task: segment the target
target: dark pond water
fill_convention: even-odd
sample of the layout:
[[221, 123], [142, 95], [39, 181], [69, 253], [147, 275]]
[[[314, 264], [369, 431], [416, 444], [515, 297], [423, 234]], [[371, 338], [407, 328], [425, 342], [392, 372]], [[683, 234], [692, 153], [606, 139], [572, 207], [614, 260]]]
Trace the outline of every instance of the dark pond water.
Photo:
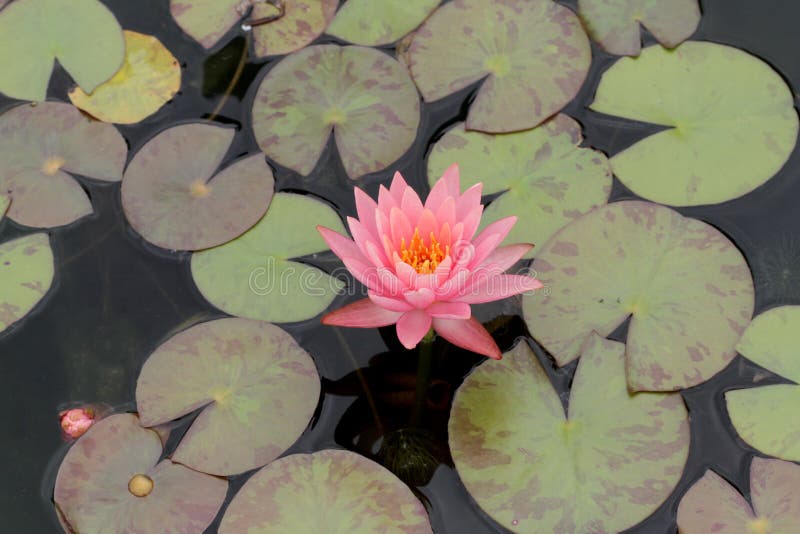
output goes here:
[[[3, 413], [0, 440], [3, 491], [0, 500], [0, 531], [18, 533], [60, 532], [50, 501], [57, 467], [66, 450], [57, 423], [57, 411], [72, 404], [104, 402], [122, 411], [133, 408], [135, 381], [146, 357], [173, 333], [193, 323], [223, 315], [205, 302], [191, 281], [188, 255], [168, 253], [148, 245], [127, 226], [121, 209], [118, 185], [103, 185], [83, 179], [96, 213], [72, 225], [51, 231], [57, 273], [53, 291], [35, 313], [0, 337], [0, 409]], [[313, 424], [288, 453], [333, 447], [345, 447], [376, 458], [382, 435], [407, 425], [416, 357], [398, 345], [392, 331], [335, 330], [311, 321], [285, 326], [314, 357], [323, 381], [323, 398]], [[775, 305], [800, 302], [800, 150], [796, 150], [784, 169], [764, 186], [738, 200], [714, 206], [679, 210], [721, 228], [741, 249], [750, 263], [757, 286], [757, 313]], [[125, 28], [157, 35], [184, 65], [182, 93], [156, 115], [133, 127], [119, 127], [134, 153], [148, 137], [177, 122], [208, 117], [220, 103], [241, 56], [245, 40], [240, 36], [210, 56], [180, 31], [168, 14], [168, 0], [104, 0]], [[473, 503], [459, 481], [447, 454], [446, 424], [451, 394], [479, 358], [442, 344], [436, 347], [431, 395], [424, 420], [427, 449], [409, 460], [415, 467], [409, 472], [429, 510], [436, 533], [504, 532]], [[676, 532], [675, 517], [679, 499], [709, 466], [748, 493], [747, 469], [754, 452], [737, 437], [724, 410], [723, 391], [751, 384], [760, 369], [739, 357], [719, 376], [683, 394], [691, 414], [692, 444], [686, 471], [673, 494], [655, 514], [628, 532], [659, 533]], [[785, 76], [794, 91], [800, 86], [800, 4], [794, 0], [702, 0], [703, 18], [695, 38], [735, 45], [766, 60]], [[595, 61], [585, 88], [565, 111], [583, 123], [587, 143], [612, 155], [649, 133], [644, 126], [606, 119], [586, 110], [601, 73], [613, 61], [595, 49]], [[415, 145], [396, 166], [419, 192], [426, 193], [425, 160], [429, 146], [453, 123], [464, 119], [475, 87], [424, 108], [421, 130]], [[331, 145], [307, 179], [282, 167], [275, 168], [277, 189], [307, 192], [328, 200], [342, 216], [355, 214], [352, 187]], [[249, 63], [215, 120], [240, 126], [228, 159], [259, 151], [247, 122], [256, 82], [274, 65], [275, 61]], [[526, 332], [514, 300], [477, 309], [478, 317], [489, 324], [504, 351]], [[534, 347], [565, 400], [575, 365], [556, 370], [546, 354]], [[51, 83], [50, 100], [65, 100], [70, 78], [58, 70]], [[394, 168], [362, 178], [359, 183], [372, 194], [391, 178]], [[7, 220], [0, 225], [0, 241], [31, 232]], [[329, 270], [339, 264], [331, 254], [307, 260]], [[612, 200], [634, 197], [616, 182]], [[248, 478], [248, 474], [232, 478], [230, 498]], [[16, 103], [0, 96], [0, 112]]]

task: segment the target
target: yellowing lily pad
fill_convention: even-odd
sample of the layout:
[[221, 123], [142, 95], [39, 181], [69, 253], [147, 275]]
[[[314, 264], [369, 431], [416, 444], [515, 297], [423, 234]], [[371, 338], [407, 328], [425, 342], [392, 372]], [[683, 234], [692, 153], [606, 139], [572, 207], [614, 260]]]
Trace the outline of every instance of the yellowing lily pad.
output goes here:
[[[467, 188], [479, 182], [483, 182], [483, 194], [500, 194], [484, 211], [481, 223], [484, 226], [508, 216], [517, 216], [519, 220], [507, 237], [506, 243], [533, 243], [541, 246], [561, 227], [591, 210], [607, 202], [612, 182], [610, 165], [605, 155], [592, 149], [579, 147], [582, 141], [581, 129], [577, 122], [565, 115], [560, 114], [540, 127], [522, 132], [493, 135], [472, 131], [466, 131], [463, 124], [453, 127], [434, 146], [428, 161], [428, 178], [431, 186], [453, 162], [459, 163], [463, 187]], [[533, 249], [528, 256], [533, 256], [537, 249]]]
[[0, 12], [0, 92], [16, 99], [44, 101], [53, 65], [56, 58], [84, 91], [90, 92], [114, 75], [123, 63], [125, 46], [122, 30], [112, 12], [97, 0], [16, 0]]
[[200, 250], [223, 244], [237, 237], [253, 226], [265, 213], [273, 196], [274, 184], [273, 175], [262, 154], [253, 155], [234, 163], [212, 178], [222, 161], [234, 137], [233, 129], [202, 123], [182, 125], [165, 130], [152, 139], [136, 154], [126, 170], [122, 185], [122, 201], [126, 216], [135, 230], [152, 243], [164, 248], [179, 250]]
[[[54, 276], [54, 259], [48, 236], [42, 232], [22, 237], [0, 244], [0, 332], [21, 319], [39, 303], [51, 287]], [[2, 201], [4, 197], [0, 197], [0, 215], [3, 211]]]
[[451, 452], [457, 470], [469, 493], [484, 510], [503, 526], [516, 532], [542, 533], [547, 532], [617, 532], [633, 526], [654, 512], [672, 492], [680, 477], [688, 455], [690, 437], [687, 411], [679, 394], [651, 393], [630, 394], [625, 383], [624, 345], [591, 334], [586, 340], [572, 386], [567, 417], [559, 397], [529, 346], [522, 341], [499, 362], [487, 360], [467, 377], [455, 395], [448, 428]]
[[415, 139], [420, 118], [418, 94], [405, 68], [387, 54], [373, 49], [353, 46], [320, 45], [307, 48], [284, 59], [267, 74], [257, 92], [253, 107], [253, 126], [257, 141], [265, 153], [279, 163], [306, 176], [312, 171], [333, 132], [341, 159], [348, 174], [352, 179], [386, 168], [406, 152]]
[[78, 86], [69, 92], [69, 97], [74, 105], [102, 121], [123, 124], [131, 124], [139, 122], [157, 111], [178, 92], [181, 82], [181, 68], [178, 62], [170, 52], [156, 37], [131, 31], [125, 31], [126, 54], [123, 65], [112, 78], [99, 86], [89, 95]]
[[275, 325], [247, 319], [227, 318], [199, 324], [176, 335], [159, 347], [144, 364], [136, 388], [137, 405], [143, 425], [156, 426], [203, 408], [174, 453], [171, 459], [194, 469], [215, 475], [233, 475], [265, 465], [281, 455], [297, 439], [307, 426], [319, 400], [320, 382], [313, 360], [288, 334]]
[[491, 132], [509, 132], [533, 128], [564, 107], [577, 93], [584, 81], [591, 61], [590, 44], [577, 16], [567, 8], [551, 0], [454, 0], [437, 9], [417, 31], [408, 53], [411, 73], [426, 102], [435, 101], [479, 81], [484, 80], [470, 109], [466, 124], [467, 129]]
[[589, 34], [607, 52], [618, 55], [638, 56], [641, 50], [640, 24], [645, 26], [664, 47], [673, 48], [689, 38], [694, 32], [701, 18], [700, 8], [697, 0], [578, 0], [578, 12]]
[[553, 356], [559, 365], [564, 365], [577, 357], [585, 336], [594, 331], [607, 336], [631, 316], [626, 349], [626, 373], [631, 391], [670, 391], [689, 387], [705, 381], [727, 365], [736, 354], [735, 345], [750, 320], [754, 305], [753, 283], [746, 261], [736, 247], [718, 230], [702, 222], [682, 216], [671, 209], [641, 201], [625, 201], [610, 204], [593, 211], [562, 228], [538, 252], [532, 266], [550, 293], [523, 297], [524, 317], [532, 334]]
[[113, 126], [88, 119], [71, 105], [54, 102], [46, 102], [34, 105], [23, 104], [12, 108], [0, 115], [0, 190], [12, 197], [7, 216], [20, 224], [33, 227], [52, 227], [67, 224], [92, 212], [92, 206], [84, 190], [67, 172], [105, 181], [120, 181], [127, 154], [127, 143]]
[[5, 215], [10, 204], [10, 197], [6, 195], [0, 194], [0, 221], [1, 223]]
[[377, 46], [393, 43], [418, 27], [441, 2], [441, 0], [405, 0], [400, 2], [393, 0], [349, 0], [339, 10], [328, 28], [327, 33], [353, 43], [366, 46]]
[[784, 461], [756, 457], [752, 461], [750, 469], [750, 491], [752, 507], [737, 490], [717, 474], [710, 470], [690, 488], [681, 501], [678, 510], [677, 524], [681, 534], [707, 534], [711, 532], [721, 534], [789, 534], [796, 531], [800, 521], [800, 466]]
[[596, 111], [625, 118], [669, 127], [616, 154], [611, 160], [615, 175], [637, 195], [661, 203], [682, 206], [718, 203], [739, 197], [760, 186], [780, 170], [795, 146], [798, 130], [798, 120], [792, 92], [779, 74], [763, 61], [736, 48], [708, 42], [688, 42], [671, 51], [656, 45], [645, 49], [638, 58], [622, 58], [604, 73], [591, 108]]
[[310, 454], [295, 454], [279, 459], [261, 470], [248, 480], [228, 507], [219, 529], [220, 534], [264, 534], [274, 532], [313, 532], [425, 534], [432, 533], [424, 506], [416, 498], [408, 487], [384, 467], [355, 453], [342, 450], [324, 450]]
[[325, 204], [308, 196], [278, 192], [274, 197], [267, 213], [254, 227], [238, 238], [224, 245], [194, 254], [191, 263], [192, 273], [195, 283], [205, 298], [218, 308], [232, 315], [274, 322], [291, 322], [309, 319], [326, 309], [343, 286], [342, 282], [309, 265], [291, 259], [328, 249], [316, 228], [317, 224], [345, 233], [341, 220], [333, 210]]

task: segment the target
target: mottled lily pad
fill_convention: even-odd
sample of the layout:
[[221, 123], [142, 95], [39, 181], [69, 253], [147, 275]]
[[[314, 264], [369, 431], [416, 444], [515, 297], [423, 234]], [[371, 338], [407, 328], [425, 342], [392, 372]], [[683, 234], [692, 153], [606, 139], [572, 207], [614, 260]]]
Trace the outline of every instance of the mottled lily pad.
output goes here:
[[[338, 0], [282, 0], [283, 15], [271, 22], [253, 27], [254, 49], [257, 56], [287, 54], [305, 47], [322, 34], [335, 15]], [[183, 30], [207, 49], [214, 47], [229, 30], [253, 8], [249, 19], [253, 21], [275, 17], [281, 13], [276, 4], [264, 1], [257, 2], [252, 0], [170, 0], [170, 8], [173, 18]]]
[[69, 97], [74, 105], [102, 121], [123, 124], [131, 124], [139, 122], [157, 111], [178, 92], [181, 82], [181, 67], [173, 55], [156, 37], [131, 31], [125, 31], [126, 54], [123, 65], [112, 78], [99, 86], [89, 95], [78, 86], [69, 92]]
[[353, 43], [366, 46], [377, 46], [393, 43], [418, 27], [441, 2], [441, 0], [406, 0], [399, 2], [392, 0], [349, 0], [339, 10], [327, 30], [329, 34]]
[[[50, 288], [54, 277], [54, 259], [48, 236], [42, 232], [22, 237], [0, 244], [0, 332], [24, 317], [43, 298]], [[0, 197], [0, 220], [2, 220], [2, 199], [7, 197]]]
[[466, 123], [467, 129], [491, 132], [509, 132], [533, 128], [565, 106], [577, 93], [584, 81], [591, 61], [589, 41], [577, 16], [567, 8], [549, 0], [453, 0], [435, 11], [416, 33], [409, 51], [411, 73], [426, 102], [435, 101], [485, 78], [470, 109]]
[[[725, 395], [730, 418], [739, 435], [750, 445], [767, 454], [794, 461], [800, 461], [800, 421], [797, 414], [800, 403], [800, 385], [782, 384], [728, 391]], [[744, 356], [765, 368], [796, 383], [800, 383], [800, 306], [785, 306], [771, 309], [757, 316], [748, 327], [736, 349]]]
[[23, 104], [12, 108], [0, 116], [0, 191], [7, 192], [12, 200], [7, 216], [20, 224], [33, 227], [52, 227], [67, 224], [92, 212], [90, 200], [80, 185], [67, 172], [105, 181], [120, 181], [127, 154], [127, 143], [113, 126], [88, 119], [71, 105], [54, 102], [47, 102], [34, 105]]
[[698, 0], [578, 0], [578, 12], [590, 36], [607, 52], [618, 55], [638, 56], [641, 50], [640, 25], [644, 25], [660, 43], [669, 48], [675, 47], [690, 37], [696, 29], [701, 17]]
[[53, 65], [56, 58], [84, 91], [90, 92], [114, 75], [123, 63], [125, 46], [122, 30], [112, 12], [97, 0], [16, 0], [0, 12], [0, 92], [16, 99], [44, 101]]
[[594, 330], [606, 336], [631, 316], [626, 351], [626, 374], [631, 391], [670, 391], [689, 387], [705, 381], [727, 365], [736, 354], [735, 345], [750, 320], [754, 305], [753, 283], [746, 261], [736, 247], [718, 230], [702, 222], [682, 216], [671, 209], [641, 201], [623, 201], [602, 207], [565, 226], [542, 247], [533, 263], [533, 268], [550, 293], [523, 297], [524, 317], [532, 334], [553, 356], [559, 365], [564, 365], [577, 357], [585, 336]]
[[194, 254], [191, 263], [192, 273], [195, 283], [205, 298], [218, 308], [232, 315], [274, 322], [289, 322], [309, 319], [326, 309], [343, 286], [342, 282], [309, 265], [291, 259], [326, 250], [327, 246], [316, 229], [317, 224], [344, 234], [346, 232], [337, 214], [325, 204], [308, 196], [285, 193], [276, 193], [267, 214], [249, 231], [227, 244]]
[[424, 506], [403, 483], [384, 467], [360, 455], [345, 450], [324, 450], [311, 454], [294, 454], [273, 462], [250, 478], [228, 507], [220, 527], [220, 534], [287, 532], [373, 532], [405, 534], [428, 534], [432, 532]]
[[200, 473], [166, 459], [159, 463], [163, 445], [155, 431], [141, 427], [135, 414], [116, 414], [98, 422], [72, 446], [62, 463], [56, 480], [54, 497], [61, 521], [75, 532], [88, 533], [113, 532], [117, 533], [164, 532], [203, 532], [213, 520], [225, 498], [228, 485], [226, 480]]
[[586, 339], [571, 391], [567, 418], [560, 399], [530, 347], [522, 341], [499, 362], [486, 361], [468, 376], [455, 395], [449, 426], [449, 440], [455, 466], [469, 493], [498, 523], [515, 532], [618, 532], [639, 523], [661, 505], [679, 481], [688, 453], [690, 437], [687, 411], [679, 393], [629, 393], [625, 384], [624, 345], [593, 334]]
[[[483, 226], [509, 216], [517, 216], [519, 220], [506, 238], [507, 243], [533, 243], [541, 246], [561, 227], [592, 209], [606, 203], [610, 192], [612, 182], [610, 165], [605, 155], [592, 149], [579, 147], [582, 141], [581, 129], [577, 122], [565, 115], [560, 114], [538, 128], [522, 132], [496, 135], [466, 131], [463, 124], [453, 127], [435, 145], [428, 159], [428, 178], [431, 186], [453, 162], [458, 162], [461, 171], [463, 187], [467, 188], [479, 182], [483, 182], [483, 194], [502, 194], [488, 205], [481, 220]], [[527, 257], [537, 253], [534, 248]]]
[[800, 466], [787, 462], [756, 457], [752, 461], [750, 469], [750, 490], [752, 507], [736, 489], [713, 471], [708, 470], [702, 478], [695, 483], [683, 497], [678, 508], [677, 524], [681, 534], [705, 534], [713, 532], [719, 534], [788, 534], [796, 531], [800, 521]]
[[179, 250], [200, 250], [223, 244], [241, 235], [261, 219], [270, 204], [274, 188], [273, 175], [262, 154], [252, 155], [234, 163], [212, 178], [223, 159], [233, 139], [235, 130], [204, 123], [193, 123], [167, 129], [153, 138], [136, 154], [126, 170], [122, 184], [122, 201], [126, 216], [135, 230], [152, 243], [164, 248]]
[[638, 58], [622, 58], [604, 73], [591, 108], [599, 112], [668, 127], [620, 152], [611, 159], [614, 174], [628, 187], [640, 196], [662, 203], [683, 206], [718, 203], [744, 195], [764, 183], [781, 169], [795, 146], [798, 130], [798, 120], [792, 92], [780, 75], [760, 59], [733, 47], [707, 42], [687, 42], [672, 51], [658, 46], [647, 47]]
[[147, 426], [159, 425], [187, 414], [199, 408], [203, 408], [173, 454], [172, 459], [193, 469], [216, 475], [233, 475], [265, 465], [282, 454], [306, 428], [318, 402], [320, 391], [320, 381], [313, 360], [286, 332], [272, 324], [242, 318], [227, 318], [199, 324], [176, 335], [160, 346], [144, 364], [136, 388], [137, 407], [143, 424]]
[[415, 139], [420, 118], [418, 94], [405, 68], [387, 54], [373, 49], [354, 46], [319, 45], [307, 48], [284, 59], [267, 74], [257, 92], [253, 107], [253, 128], [259, 144], [265, 153], [279, 163], [306, 176], [312, 171], [333, 132], [345, 170], [352, 179], [384, 169], [405, 153]]

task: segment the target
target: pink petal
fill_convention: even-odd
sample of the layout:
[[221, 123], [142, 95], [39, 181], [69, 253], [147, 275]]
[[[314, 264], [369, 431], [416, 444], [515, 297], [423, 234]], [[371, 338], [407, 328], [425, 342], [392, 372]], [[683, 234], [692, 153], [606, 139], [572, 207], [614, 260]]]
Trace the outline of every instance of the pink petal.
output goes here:
[[390, 219], [389, 217], [392, 235], [392, 243], [395, 249], [396, 250], [400, 250], [403, 240], [407, 246], [410, 242], [414, 231], [407, 217], [400, 208], [392, 208], [390, 212]]
[[381, 185], [379, 188], [378, 205], [378, 210], [384, 213], [388, 216], [388, 214], [393, 207], [399, 207], [399, 200], [395, 200], [394, 196], [390, 192], [385, 186]]
[[395, 272], [400, 282], [409, 289], [416, 289], [415, 284], [415, 280], [418, 274], [415, 269], [405, 262], [399, 261], [395, 263]]
[[453, 301], [474, 304], [495, 301], [526, 292], [542, 288], [543, 284], [538, 279], [523, 275], [507, 275], [483, 276], [479, 273], [474, 280], [469, 282], [453, 299]]
[[433, 327], [438, 334], [453, 344], [471, 351], [499, 360], [502, 356], [501, 352], [492, 338], [483, 326], [474, 318], [462, 320], [454, 319], [443, 319], [435, 318], [433, 321]]
[[435, 300], [435, 293], [430, 289], [426, 288], [422, 288], [417, 290], [406, 291], [403, 295], [406, 301], [411, 305], [419, 309], [425, 309]]
[[418, 195], [411, 187], [407, 187], [403, 193], [400, 205], [401, 210], [405, 213], [412, 225], [416, 225], [417, 222], [423, 211], [423, 205]]
[[462, 320], [471, 318], [471, 309], [469, 304], [457, 302], [433, 302], [425, 311], [434, 318], [451, 319], [460, 319]]
[[322, 226], [317, 226], [317, 229], [320, 233], [325, 241], [333, 252], [342, 260], [353, 258], [363, 263], [366, 263], [366, 259], [354, 241], [332, 230]]
[[[389, 265], [382, 250], [377, 250], [376, 239], [358, 220], [348, 216], [347, 220], [348, 226], [355, 242], [364, 256], [376, 265]], [[370, 245], [372, 246], [373, 252], [370, 252]], [[375, 254], [377, 251], [377, 257]]]
[[463, 219], [477, 207], [481, 205], [482, 187], [483, 184], [479, 182], [468, 189], [461, 195], [458, 198], [456, 204], [456, 215], [459, 220]]
[[417, 226], [420, 236], [427, 244], [431, 233], [435, 235], [438, 234], [439, 225], [433, 212], [426, 208], [423, 211], [417, 222]]
[[399, 312], [405, 312], [414, 309], [412, 305], [407, 302], [403, 299], [394, 298], [389, 296], [382, 295], [370, 290], [368, 294], [369, 299], [375, 304], [388, 310]]
[[408, 185], [400, 172], [395, 172], [390, 187], [389, 191], [392, 197], [395, 201], [398, 206], [401, 204], [404, 193], [407, 189], [411, 189]]
[[355, 188], [354, 192], [357, 212], [359, 221], [368, 232], [373, 235], [375, 240], [379, 240], [379, 236], [377, 232], [376, 219], [376, 213], [378, 209], [377, 203], [368, 195], [364, 191], [359, 188]]
[[322, 319], [322, 323], [327, 325], [363, 328], [372, 328], [385, 326], [396, 323], [402, 315], [400, 312], [391, 311], [381, 307], [372, 302], [369, 298], [365, 298], [334, 311], [326, 315]]
[[425, 202], [425, 207], [433, 212], [437, 211], [446, 198], [451, 197], [456, 197], [460, 194], [459, 171], [457, 164], [452, 164], [445, 172], [441, 178], [435, 183]]
[[500, 274], [504, 272], [516, 263], [523, 256], [534, 247], [530, 244], [513, 244], [495, 249], [482, 263], [475, 271], [485, 271], [491, 274]]
[[428, 314], [421, 310], [413, 310], [403, 314], [397, 322], [396, 328], [398, 337], [403, 346], [408, 349], [414, 348], [422, 339], [430, 329], [432, 320]]
[[509, 216], [494, 222], [487, 226], [477, 237], [473, 242], [475, 249], [475, 255], [470, 264], [471, 268], [481, 264], [499, 245], [505, 239], [517, 220], [517, 216]]
[[462, 220], [463, 226], [464, 227], [462, 237], [466, 240], [472, 239], [479, 225], [483, 211], [483, 205], [478, 205], [465, 215]]
[[[456, 203], [454, 197], [447, 197], [435, 212], [430, 210], [435, 213], [435, 217], [439, 224], [440, 228], [447, 224], [451, 228], [456, 222]], [[441, 238], [439, 242], [443, 241]]]

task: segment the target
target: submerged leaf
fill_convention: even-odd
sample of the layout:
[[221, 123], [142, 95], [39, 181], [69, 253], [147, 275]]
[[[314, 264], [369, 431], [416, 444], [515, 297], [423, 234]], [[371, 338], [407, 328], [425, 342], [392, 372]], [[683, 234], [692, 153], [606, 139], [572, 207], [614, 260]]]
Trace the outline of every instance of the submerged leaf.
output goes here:
[[533, 128], [564, 107], [577, 93], [584, 81], [591, 61], [590, 45], [579, 20], [571, 10], [550, 0], [454, 0], [441, 6], [417, 31], [409, 51], [410, 66], [413, 77], [426, 102], [435, 101], [479, 81], [484, 80], [470, 109], [466, 124], [467, 129], [491, 132], [509, 132]]
[[[42, 232], [0, 244], [0, 333], [25, 316], [45, 295], [51, 287], [54, 276], [54, 260], [48, 236]], [[4, 210], [0, 206], [0, 214]], [[0, 203], [4, 197], [0, 197]]]
[[393, 43], [418, 27], [439, 4], [442, 0], [404, 0], [400, 2], [393, 0], [348, 0], [339, 10], [328, 28], [327, 33], [353, 43], [366, 46], [375, 46]]
[[263, 151], [277, 162], [306, 176], [312, 171], [333, 132], [345, 170], [352, 179], [384, 169], [405, 153], [415, 139], [420, 118], [418, 94], [405, 68], [387, 54], [368, 48], [352, 46], [321, 45], [307, 48], [284, 59], [268, 72], [257, 92], [253, 107], [253, 126], [256, 138]]
[[615, 175], [636, 194], [657, 202], [679, 206], [719, 203], [744, 195], [764, 183], [781, 169], [795, 146], [798, 130], [798, 118], [792, 92], [780, 75], [762, 60], [735, 48], [708, 42], [687, 42], [672, 51], [655, 45], [644, 50], [639, 58], [621, 58], [603, 74], [591, 109], [607, 114], [668, 127], [615, 155], [611, 160]]
[[533, 352], [525, 342], [521, 342], [499, 362], [487, 360], [467, 377], [455, 395], [448, 431], [454, 464], [470, 495], [500, 524], [519, 533], [568, 532], [573, 533], [618, 532], [638, 523], [662, 505], [679, 480], [688, 454], [690, 437], [687, 411], [679, 394], [648, 393], [630, 394], [625, 384], [624, 345], [591, 334], [585, 341], [572, 387], [567, 418], [560, 399]]
[[551, 292], [523, 296], [524, 317], [532, 334], [554, 357], [558, 364], [563, 366], [578, 356], [580, 347], [586, 335], [594, 331], [606, 336], [632, 316], [628, 332], [626, 352], [626, 372], [630, 390], [669, 391], [690, 387], [707, 380], [727, 365], [736, 354], [735, 345], [751, 317], [754, 305], [754, 287], [747, 263], [736, 247], [718, 230], [702, 222], [682, 216], [671, 209], [640, 201], [625, 201], [613, 203], [593, 211], [562, 228], [539, 251], [532, 266], [538, 277]]
[[16, 0], [0, 12], [0, 92], [16, 99], [44, 101], [54, 61], [58, 60], [80, 87], [89, 92], [113, 76], [123, 63], [125, 46], [122, 29], [111, 11], [97, 0]]
[[373, 532], [405, 534], [428, 534], [432, 532], [424, 506], [404, 484], [385, 468], [357, 454], [343, 450], [324, 450], [310, 454], [295, 454], [277, 460], [251, 477], [233, 500], [226, 511], [219, 529], [221, 534], [284, 532]]

